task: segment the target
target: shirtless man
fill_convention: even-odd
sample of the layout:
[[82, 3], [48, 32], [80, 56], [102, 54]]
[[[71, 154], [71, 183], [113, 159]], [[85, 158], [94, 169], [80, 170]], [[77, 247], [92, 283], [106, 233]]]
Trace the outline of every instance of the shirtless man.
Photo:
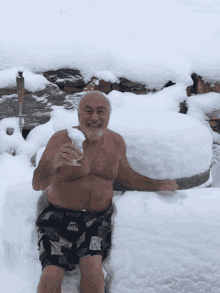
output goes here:
[[[52, 136], [48, 143], [40, 161], [34, 173], [32, 185], [35, 190], [47, 190], [46, 195], [49, 204], [40, 214], [36, 222], [38, 229], [38, 241], [42, 271], [40, 282], [38, 286], [38, 293], [61, 292], [61, 284], [65, 270], [69, 271], [74, 269], [76, 264], [79, 264], [81, 274], [80, 293], [104, 293], [104, 279], [102, 271], [102, 261], [110, 242], [111, 234], [111, 219], [112, 213], [113, 183], [116, 178], [122, 183], [132, 189], [143, 191], [173, 191], [179, 189], [175, 180], [164, 181], [156, 180], [143, 176], [136, 172], [129, 166], [126, 156], [126, 147], [122, 136], [108, 129], [111, 107], [109, 100], [101, 92], [93, 91], [85, 94], [80, 101], [78, 108], [79, 126], [74, 126], [86, 136], [83, 145], [83, 155], [67, 134], [67, 130], [59, 131]], [[80, 166], [73, 165], [73, 159], [78, 162]]]

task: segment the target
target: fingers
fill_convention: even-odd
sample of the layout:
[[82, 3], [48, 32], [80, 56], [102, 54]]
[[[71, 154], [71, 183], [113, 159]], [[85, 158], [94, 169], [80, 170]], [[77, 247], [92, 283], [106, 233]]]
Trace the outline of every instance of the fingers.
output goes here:
[[80, 153], [81, 156], [81, 154], [80, 147], [79, 147], [75, 145], [69, 144], [63, 146], [63, 150], [67, 150], [68, 152], [71, 151], [75, 152]]
[[175, 180], [168, 180], [167, 183], [169, 183], [170, 187], [170, 191], [175, 191], [179, 189], [179, 188]]
[[61, 151], [63, 152], [61, 153], [71, 154], [69, 155], [75, 156], [77, 153], [77, 156], [81, 157], [82, 155], [82, 151], [81, 153], [80, 148], [74, 147], [67, 146], [63, 147]]
[[77, 160], [81, 159], [79, 158], [81, 157], [76, 154], [75, 153], [70, 155], [71, 154], [66, 153], [62, 153], [61, 156], [62, 159], [66, 160], [72, 164], [74, 159], [76, 162]]

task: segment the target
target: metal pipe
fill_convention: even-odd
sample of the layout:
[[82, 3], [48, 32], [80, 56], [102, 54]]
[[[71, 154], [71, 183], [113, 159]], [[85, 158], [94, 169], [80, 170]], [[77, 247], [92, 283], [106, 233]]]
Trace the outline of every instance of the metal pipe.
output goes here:
[[24, 78], [22, 74], [24, 73], [22, 71], [18, 71], [17, 78], [16, 76], [17, 90], [19, 102], [19, 125], [20, 131], [22, 134], [22, 108], [23, 104], [24, 90]]

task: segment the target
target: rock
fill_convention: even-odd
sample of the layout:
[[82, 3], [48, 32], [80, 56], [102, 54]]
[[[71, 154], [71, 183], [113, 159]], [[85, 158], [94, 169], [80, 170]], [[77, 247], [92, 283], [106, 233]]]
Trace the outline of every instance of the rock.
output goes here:
[[106, 94], [108, 94], [112, 91], [111, 86], [111, 82], [107, 82], [103, 80], [99, 80], [95, 77], [92, 77], [88, 84], [83, 90], [84, 91], [89, 91], [96, 90], [102, 92]]
[[103, 80], [99, 80], [95, 77], [92, 77], [90, 81], [87, 85], [83, 90], [84, 91], [90, 91], [95, 90], [103, 92], [106, 94], [108, 94], [113, 90], [115, 90], [123, 92], [131, 92], [137, 94], [146, 94], [149, 92], [153, 92], [157, 91], [155, 89], [151, 90], [152, 89], [146, 89], [144, 84], [139, 83], [137, 82], [133, 82], [127, 79], [123, 78], [119, 78], [120, 82], [119, 84], [115, 83], [107, 82]]
[[112, 91], [111, 86], [111, 82], [107, 82], [103, 80], [100, 80], [98, 85], [96, 86], [98, 91], [105, 92], [103, 93], [108, 94]]
[[164, 87], [167, 88], [165, 87], [169, 87], [176, 84], [176, 83], [171, 82], [173, 81], [168, 81], [165, 85]]
[[66, 87], [65, 85], [64, 90], [64, 91], [68, 92], [73, 93], [81, 92], [82, 90], [78, 88], [74, 87]]
[[168, 81], [162, 88], [161, 90], [167, 87], [169, 87], [175, 85], [176, 83], [171, 82], [173, 81]]
[[12, 135], [14, 132], [14, 128], [8, 127], [6, 130], [7, 135]]
[[98, 80], [94, 78], [92, 78], [88, 84], [88, 85], [83, 88], [83, 91], [88, 92], [88, 91], [92, 91], [97, 90], [95, 88], [97, 84], [97, 82]]
[[48, 79], [47, 80], [57, 85], [62, 89], [65, 87], [70, 88], [68, 87], [75, 88], [80, 88], [82, 91], [83, 87], [84, 89], [85, 83], [82, 76], [81, 75], [79, 70], [67, 69], [69, 68], [65, 69], [61, 69], [53, 71], [47, 71], [43, 73], [44, 77]]
[[[16, 87], [12, 87], [10, 88], [0, 88], [0, 97], [5, 96], [3, 95], [8, 95], [17, 94], [17, 89]], [[25, 89], [24, 91], [24, 95], [31, 93], [29, 91]]]
[[[60, 90], [58, 86], [54, 84], [47, 84], [45, 89], [31, 93], [32, 92], [27, 92], [24, 96], [22, 114], [24, 119], [24, 123], [23, 128], [31, 130], [35, 127], [39, 125], [43, 124], [49, 121], [50, 119], [51, 106], [55, 105], [58, 106], [64, 106], [64, 108], [75, 109], [74, 95], [69, 96], [68, 94]], [[7, 88], [7, 91], [3, 91], [3, 89], [0, 89], [0, 92], [7, 92], [7, 95], [0, 95], [0, 105], [1, 103], [0, 112], [0, 119], [11, 117], [18, 117], [19, 106], [18, 105], [18, 98], [17, 94], [10, 94], [15, 91]]]
[[[48, 71], [41, 73], [50, 83], [46, 85], [45, 89], [34, 92], [27, 91], [25, 88], [22, 113], [25, 123], [22, 128], [24, 129], [31, 130], [35, 127], [49, 121], [50, 119], [51, 106], [62, 106], [66, 109], [75, 109], [78, 98], [82, 92], [96, 90], [108, 94], [113, 90], [116, 90], [122, 92], [129, 92], [137, 94], [146, 94], [152, 92], [156, 92], [159, 90], [147, 88], [147, 85], [121, 77], [119, 77], [119, 83], [106, 81], [93, 76], [86, 85], [79, 70], [64, 68], [62, 69]], [[16, 86], [11, 88], [0, 88], [0, 119], [11, 117], [18, 117], [18, 101], [17, 90]], [[186, 89], [188, 96], [210, 92], [220, 92], [220, 82], [213, 83], [209, 82], [204, 82], [201, 76], [200, 76], [193, 72], [192, 77], [194, 84]], [[180, 104], [180, 113], [187, 114], [187, 106], [185, 101]], [[170, 80], [165, 84], [163, 88], [176, 84]]]
[[[211, 127], [213, 131], [220, 132], [220, 118], [219, 120], [215, 114], [210, 120], [209, 122]], [[210, 121], [213, 119], [215, 121]]]
[[188, 97], [194, 94], [192, 92], [193, 90], [193, 86], [188, 86], [186, 90], [187, 91], [187, 95]]
[[115, 83], [113, 84], [112, 85], [112, 90], [120, 91], [119, 86]]
[[180, 104], [180, 108], [179, 113], [186, 114], [188, 110], [186, 103], [186, 101], [185, 101], [181, 103]]
[[209, 81], [205, 82], [202, 77], [198, 75], [195, 73], [193, 73], [192, 76], [191, 76], [194, 82], [194, 85], [190, 87], [187, 88], [187, 95], [190, 96], [193, 94], [203, 94], [207, 93], [212, 92], [220, 93], [220, 82], [213, 82]]
[[137, 82], [133, 82], [125, 78], [119, 78], [120, 82], [119, 87], [120, 88], [122, 92], [131, 92], [135, 93], [138, 92], [147, 93], [147, 89], [146, 91], [145, 86], [144, 84], [141, 84]]
[[131, 92], [137, 94], [146, 94], [150, 92], [154, 92], [158, 91], [156, 89], [152, 89], [146, 88], [146, 85], [141, 83], [135, 82], [133, 82], [125, 78], [119, 78], [120, 82], [118, 85], [119, 90], [122, 92]]
[[31, 158], [31, 163], [35, 168], [36, 166], [36, 159], [37, 153], [32, 157]]

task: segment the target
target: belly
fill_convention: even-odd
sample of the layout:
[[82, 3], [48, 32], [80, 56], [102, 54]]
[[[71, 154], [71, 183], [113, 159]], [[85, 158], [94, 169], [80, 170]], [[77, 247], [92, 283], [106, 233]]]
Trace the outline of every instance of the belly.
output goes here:
[[54, 204], [61, 206], [65, 208], [76, 210], [80, 210], [84, 209], [92, 211], [100, 211], [104, 210], [112, 203], [113, 193], [113, 180], [107, 180], [97, 176], [93, 174], [89, 174], [74, 182], [58, 181], [53, 180], [50, 186], [47, 190], [47, 197], [48, 201]]

